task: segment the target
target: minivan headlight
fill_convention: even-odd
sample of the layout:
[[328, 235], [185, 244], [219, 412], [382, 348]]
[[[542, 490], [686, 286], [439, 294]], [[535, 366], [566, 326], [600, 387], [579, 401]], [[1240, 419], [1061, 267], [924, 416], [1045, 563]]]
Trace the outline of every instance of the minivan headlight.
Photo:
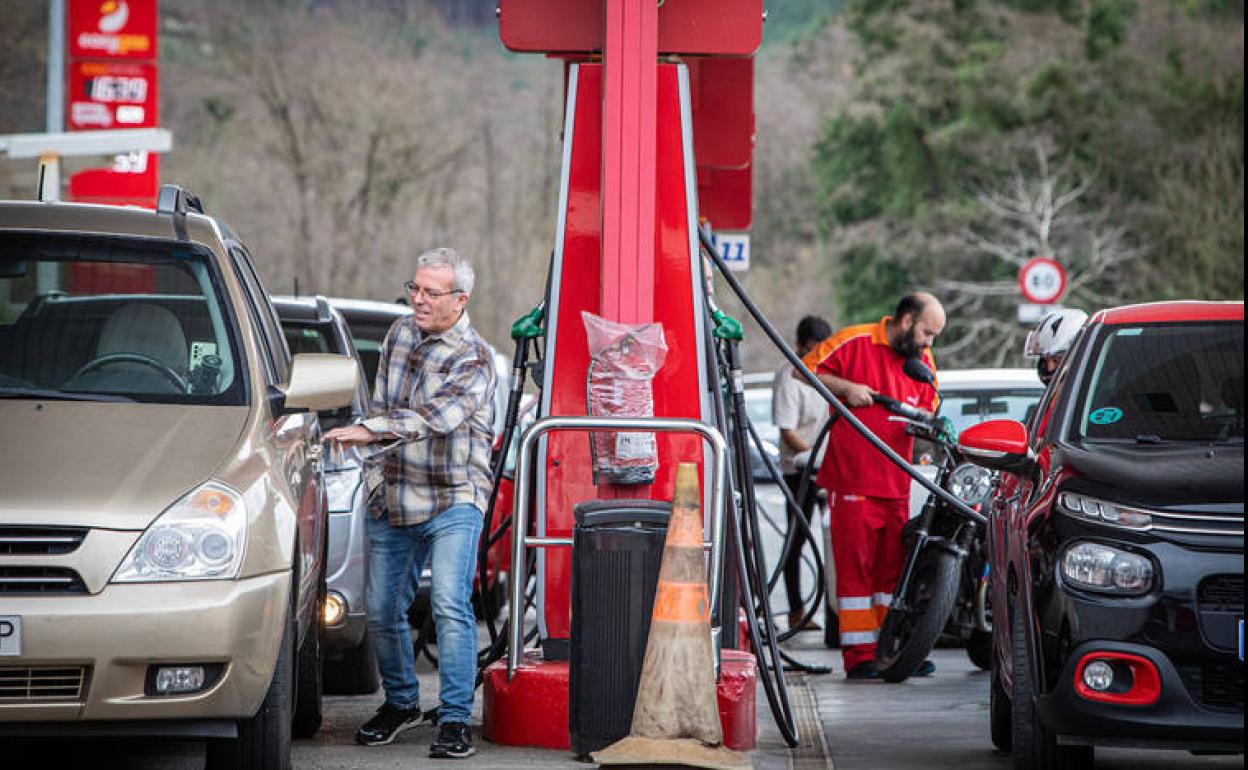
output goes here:
[[219, 482], [207, 482], [183, 497], [155, 520], [133, 546], [112, 578], [112, 582], [142, 582], [227, 579], [236, 577], [240, 569], [246, 542], [247, 511], [242, 496]]
[[1061, 561], [1062, 574], [1066, 581], [1079, 588], [1095, 591], [1131, 595], [1147, 593], [1152, 587], [1154, 572], [1152, 562], [1143, 556], [1099, 543], [1081, 541], [1073, 544], [1066, 551]]
[[1059, 508], [1065, 512], [1080, 518], [1109, 524], [1129, 529], [1146, 530], [1152, 527], [1152, 516], [1144, 511], [1100, 500], [1084, 495], [1064, 491], [1058, 498]]

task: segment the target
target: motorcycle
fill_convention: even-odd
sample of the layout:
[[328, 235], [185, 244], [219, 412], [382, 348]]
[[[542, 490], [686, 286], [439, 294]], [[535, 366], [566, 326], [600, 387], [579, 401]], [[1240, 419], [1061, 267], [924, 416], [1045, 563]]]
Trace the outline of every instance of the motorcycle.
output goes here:
[[[986, 556], [983, 527], [934, 495], [929, 496], [920, 513], [902, 528], [907, 557], [877, 641], [876, 664], [885, 682], [901, 682], [913, 674], [945, 632], [966, 644], [967, 654], [976, 665], [986, 669], [990, 661], [991, 623], [987, 586]], [[931, 442], [939, 453], [935, 483], [972, 508], [984, 504], [991, 492], [993, 481], [991, 472], [962, 460], [950, 421], [881, 395], [875, 399], [893, 414], [888, 419], [904, 422], [908, 433]], [[905, 372], [916, 380], [931, 383], [935, 380], [931, 370], [913, 358], [906, 362]]]

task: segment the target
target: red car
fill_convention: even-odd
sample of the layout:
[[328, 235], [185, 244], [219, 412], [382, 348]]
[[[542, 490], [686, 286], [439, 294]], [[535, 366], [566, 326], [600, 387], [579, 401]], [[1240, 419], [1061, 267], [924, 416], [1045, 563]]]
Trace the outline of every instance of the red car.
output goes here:
[[969, 460], [1003, 472], [990, 509], [988, 540], [994, 614], [990, 719], [994, 744], [1013, 751], [1015, 768], [1066, 768], [1091, 763], [1094, 745], [1112, 745], [1242, 753], [1244, 740], [1243, 639], [1244, 401], [1244, 303], [1170, 302], [1123, 307], [1098, 313], [1087, 322], [1028, 425], [1001, 419], [971, 427], [960, 435], [960, 449]]

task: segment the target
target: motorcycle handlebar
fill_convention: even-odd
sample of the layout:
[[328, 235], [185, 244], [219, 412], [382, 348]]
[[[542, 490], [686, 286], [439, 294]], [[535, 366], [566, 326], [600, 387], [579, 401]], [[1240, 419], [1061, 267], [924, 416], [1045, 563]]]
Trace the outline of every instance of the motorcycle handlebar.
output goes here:
[[877, 393], [872, 393], [872, 400], [883, 406], [889, 411], [911, 420], [926, 424], [931, 421], [931, 416], [919, 409], [896, 399]]

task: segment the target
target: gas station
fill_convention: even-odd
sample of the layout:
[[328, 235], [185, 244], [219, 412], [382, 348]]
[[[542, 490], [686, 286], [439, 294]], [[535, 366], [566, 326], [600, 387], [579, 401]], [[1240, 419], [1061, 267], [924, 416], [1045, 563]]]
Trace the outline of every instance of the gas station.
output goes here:
[[[774, 768], [1007, 767], [1011, 756], [991, 748], [987, 737], [988, 676], [947, 648], [934, 651], [941, 675], [894, 685], [846, 683], [835, 651], [777, 627], [768, 580], [782, 546], [811, 541], [820, 570], [808, 619], [824, 608], [820, 536], [803, 524], [779, 539], [759, 524], [760, 491], [752, 480], [750, 445], [761, 443], [745, 412], [740, 324], [715, 302], [731, 291], [778, 349], [828, 402], [833, 418], [846, 421], [938, 503], [982, 526], [987, 518], [884, 444], [803, 365], [734, 276], [729, 263], [748, 261], [755, 141], [754, 58], [763, 38], [764, 0], [499, 0], [498, 41], [510, 52], [545, 57], [564, 74], [558, 201], [546, 288], [514, 326], [511, 395], [501, 447], [516, 446], [509, 502], [500, 502], [500, 463], [482, 538], [481, 564], [500, 555], [511, 565], [505, 609], [484, 621], [477, 712], [483, 767], [576, 767], [586, 760], [612, 764], [610, 747], [638, 732], [639, 703], [687, 698], [714, 718], [711, 740], [692, 729], [661, 735], [641, 732], [665, 746], [619, 760], [619, 764]], [[114, 156], [112, 166], [80, 172], [68, 181], [70, 201], [156, 207], [160, 154], [177, 150], [157, 110], [156, 3], [119, 2], [134, 14], [119, 32], [106, 32], [84, 2], [54, 0], [53, 16], [69, 23], [49, 39], [65, 56], [51, 56], [48, 131], [0, 136], [0, 153], [40, 160], [39, 201], [61, 199], [60, 157]], [[327, 721], [318, 738], [294, 743], [294, 767], [377, 767], [426, 761], [402, 742], [379, 750], [348, 746], [353, 725], [379, 702], [378, 696], [326, 698]], [[1207, 758], [1173, 750], [1155, 759], [1121, 747], [1097, 755], [1106, 766], [1243, 766], [1241, 753]], [[1066, 280], [1060, 264], [1032, 262], [1020, 276], [1024, 296], [1045, 307], [1061, 298]], [[660, 622], [691, 623], [696, 631], [666, 653], [683, 662], [657, 670], [650, 660]], [[198, 766], [194, 757], [134, 758], [109, 748], [102, 766]], [[700, 578], [669, 587], [668, 560], [673, 548], [691, 553]], [[538, 393], [535, 421], [522, 426], [517, 417], [526, 384]], [[794, 496], [780, 483], [768, 504], [798, 508]], [[695, 739], [713, 755], [672, 747]], [[432, 691], [437, 672], [421, 668], [426, 691]]]

